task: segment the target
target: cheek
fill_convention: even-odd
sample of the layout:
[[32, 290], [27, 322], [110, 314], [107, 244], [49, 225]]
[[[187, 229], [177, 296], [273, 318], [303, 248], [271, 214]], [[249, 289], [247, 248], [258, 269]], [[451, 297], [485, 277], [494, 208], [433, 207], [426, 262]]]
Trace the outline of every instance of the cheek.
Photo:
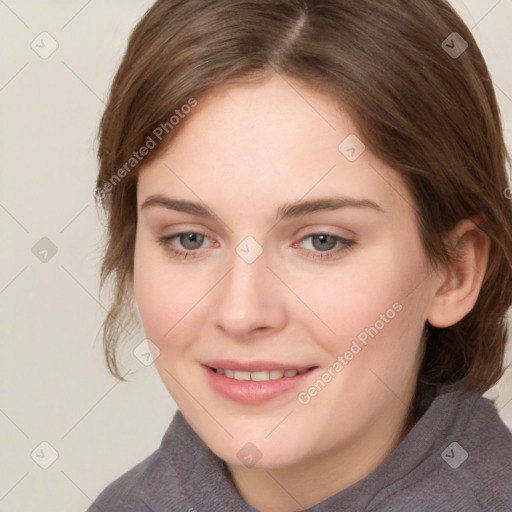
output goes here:
[[410, 338], [418, 338], [424, 326], [426, 305], [423, 282], [427, 276], [419, 242], [408, 244], [408, 252], [401, 251], [399, 244], [378, 248], [364, 259], [360, 258], [353, 264], [341, 265], [339, 273], [332, 274], [316, 280], [313, 285], [304, 283], [302, 288], [307, 295], [309, 308], [317, 313], [321, 323], [316, 319], [318, 335], [323, 328], [321, 338], [327, 351], [334, 356], [342, 354], [351, 347], [353, 341], [357, 340], [362, 347], [374, 340], [379, 340], [381, 349], [377, 348], [372, 352], [378, 357], [399, 351], [405, 346], [415, 350]]
[[148, 244], [138, 243], [135, 250], [134, 265], [134, 298], [140, 313], [145, 330], [147, 336], [164, 350], [163, 346], [175, 341], [176, 335], [184, 325], [189, 325], [188, 319], [196, 312], [194, 305], [198, 303], [205, 292], [199, 286], [199, 282], [184, 265], [181, 269], [175, 265], [173, 266], [168, 262], [162, 249], [149, 247]]

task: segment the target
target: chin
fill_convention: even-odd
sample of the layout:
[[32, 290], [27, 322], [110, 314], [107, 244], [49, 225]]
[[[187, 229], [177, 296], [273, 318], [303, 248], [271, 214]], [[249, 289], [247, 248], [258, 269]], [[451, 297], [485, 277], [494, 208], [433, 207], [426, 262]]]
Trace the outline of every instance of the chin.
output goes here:
[[226, 429], [234, 436], [230, 438], [224, 431], [224, 435], [215, 435], [209, 426], [205, 426], [206, 436], [202, 432], [198, 433], [208, 447], [220, 458], [230, 465], [241, 467], [272, 470], [286, 468], [300, 463], [306, 456], [307, 447], [301, 440], [305, 435], [300, 436], [296, 439], [285, 431], [281, 435], [273, 434], [268, 437], [268, 429], [255, 435], [254, 426], [236, 430], [233, 425], [231, 430], [229, 425], [225, 425]]

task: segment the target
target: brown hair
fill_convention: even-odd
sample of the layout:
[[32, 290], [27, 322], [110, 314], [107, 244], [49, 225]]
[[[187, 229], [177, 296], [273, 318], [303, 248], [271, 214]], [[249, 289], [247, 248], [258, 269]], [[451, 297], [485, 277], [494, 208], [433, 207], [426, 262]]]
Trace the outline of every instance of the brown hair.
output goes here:
[[[512, 202], [505, 197], [507, 155], [496, 98], [486, 64], [467, 26], [445, 0], [157, 0], [135, 28], [112, 85], [109, 100], [101, 122], [98, 153], [100, 164], [96, 196], [107, 215], [107, 237], [101, 271], [101, 290], [110, 277], [113, 281], [113, 299], [103, 325], [103, 339], [108, 368], [116, 377], [122, 379], [116, 360], [116, 348], [124, 329], [137, 323], [129, 286], [132, 279], [137, 212], [136, 194], [138, 161], [128, 170], [126, 164], [137, 150], [155, 138], [155, 127], [166, 126], [164, 138], [144, 159], [142, 166], [160, 154], [186, 120], [170, 127], [170, 118], [193, 98], [198, 98], [220, 85], [259, 80], [277, 73], [329, 94], [350, 113], [366, 146], [400, 174], [415, 200], [419, 228], [427, 256], [433, 265], [448, 261], [450, 255], [444, 243], [447, 233], [462, 219], [475, 217], [491, 241], [490, 257], [481, 292], [473, 310], [457, 324], [443, 329], [426, 326], [426, 351], [418, 382], [440, 384], [462, 380], [468, 389], [483, 393], [501, 378], [506, 340], [505, 314], [512, 301]], [[449, 54], [449, 48], [464, 50], [454, 39], [461, 36], [469, 46], [461, 55]], [[420, 397], [418, 385], [415, 405]]]

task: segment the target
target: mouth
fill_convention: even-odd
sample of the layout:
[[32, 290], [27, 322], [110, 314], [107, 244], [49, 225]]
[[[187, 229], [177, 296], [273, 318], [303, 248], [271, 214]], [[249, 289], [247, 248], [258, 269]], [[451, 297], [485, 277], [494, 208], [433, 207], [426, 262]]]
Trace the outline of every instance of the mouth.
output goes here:
[[283, 395], [289, 394], [295, 388], [305, 381], [318, 366], [299, 365], [271, 362], [258, 362], [244, 363], [224, 360], [222, 361], [210, 361], [202, 364], [206, 372], [209, 383], [213, 390], [228, 399], [244, 404], [258, 405]]
[[218, 374], [223, 375], [228, 378], [240, 381], [248, 381], [250, 380], [259, 382], [263, 382], [273, 380], [278, 380], [284, 378], [294, 377], [297, 375], [302, 374], [310, 370], [310, 368], [303, 368], [299, 370], [266, 370], [253, 372], [219, 368], [210, 368]]

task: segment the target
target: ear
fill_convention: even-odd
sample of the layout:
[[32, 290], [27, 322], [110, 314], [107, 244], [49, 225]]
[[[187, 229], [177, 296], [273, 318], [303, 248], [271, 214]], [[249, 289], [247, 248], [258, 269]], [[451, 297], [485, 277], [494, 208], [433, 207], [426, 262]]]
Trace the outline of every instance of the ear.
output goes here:
[[440, 274], [440, 284], [436, 285], [437, 289], [431, 300], [427, 313], [427, 320], [433, 326], [443, 328], [453, 325], [466, 316], [473, 308], [477, 300], [488, 264], [490, 245], [490, 241], [487, 235], [470, 219], [464, 219], [457, 224], [448, 237], [446, 242], [452, 257], [450, 261]]

